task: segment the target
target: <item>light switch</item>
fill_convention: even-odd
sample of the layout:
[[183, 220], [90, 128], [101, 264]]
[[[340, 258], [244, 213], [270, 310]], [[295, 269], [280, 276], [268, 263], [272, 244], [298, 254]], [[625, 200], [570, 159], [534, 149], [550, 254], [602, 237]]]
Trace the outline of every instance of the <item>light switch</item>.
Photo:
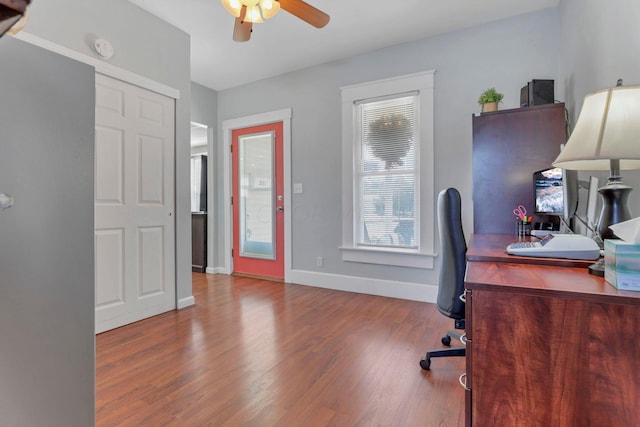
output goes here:
[[296, 194], [301, 194], [303, 191], [302, 187], [302, 183], [294, 183], [293, 188], [293, 193]]

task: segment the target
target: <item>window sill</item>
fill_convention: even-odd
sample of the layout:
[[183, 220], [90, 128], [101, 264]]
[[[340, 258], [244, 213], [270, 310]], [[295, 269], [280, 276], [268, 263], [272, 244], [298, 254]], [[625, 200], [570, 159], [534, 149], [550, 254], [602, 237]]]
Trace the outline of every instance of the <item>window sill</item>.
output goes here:
[[370, 248], [340, 247], [343, 261], [375, 264], [428, 269], [433, 269], [435, 254], [421, 253], [414, 251], [388, 249]]

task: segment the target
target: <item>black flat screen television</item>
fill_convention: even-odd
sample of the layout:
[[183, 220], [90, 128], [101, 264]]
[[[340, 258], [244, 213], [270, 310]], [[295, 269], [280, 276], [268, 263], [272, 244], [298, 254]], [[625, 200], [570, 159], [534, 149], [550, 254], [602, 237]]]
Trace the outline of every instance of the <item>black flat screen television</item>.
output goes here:
[[577, 208], [577, 199], [578, 187], [577, 172], [558, 168], [549, 168], [534, 172], [533, 176], [535, 200], [535, 213], [538, 215], [545, 215], [558, 216], [570, 219], [574, 216]]

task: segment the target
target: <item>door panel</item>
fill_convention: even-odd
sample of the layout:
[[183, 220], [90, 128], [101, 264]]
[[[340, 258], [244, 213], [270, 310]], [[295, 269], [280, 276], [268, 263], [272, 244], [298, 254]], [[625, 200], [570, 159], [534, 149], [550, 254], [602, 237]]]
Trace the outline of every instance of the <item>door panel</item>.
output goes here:
[[96, 308], [101, 308], [109, 306], [124, 304], [124, 278], [123, 274], [124, 242], [124, 229], [105, 229], [96, 231], [95, 238], [96, 252], [103, 255], [96, 259], [96, 276], [101, 278], [101, 286], [96, 286]]
[[123, 186], [124, 180], [124, 135], [121, 130], [105, 128], [106, 127], [96, 126], [95, 157], [101, 161], [96, 162], [95, 169], [96, 181], [101, 184], [96, 186], [96, 202], [103, 205], [110, 204], [115, 204], [120, 205], [124, 204], [124, 190]]
[[123, 82], [96, 74], [96, 122], [95, 227], [96, 267], [96, 332], [101, 332], [170, 310], [175, 308], [175, 226], [173, 213], [174, 207], [174, 100]]
[[283, 149], [282, 122], [236, 130], [232, 131], [233, 189], [233, 211], [234, 219], [233, 254], [234, 272], [280, 279], [284, 279], [284, 220]]

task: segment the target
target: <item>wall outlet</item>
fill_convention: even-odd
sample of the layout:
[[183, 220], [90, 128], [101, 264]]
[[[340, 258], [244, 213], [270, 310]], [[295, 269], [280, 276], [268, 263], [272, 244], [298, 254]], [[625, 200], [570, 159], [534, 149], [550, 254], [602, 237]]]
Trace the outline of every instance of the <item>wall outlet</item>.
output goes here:
[[302, 183], [294, 183], [293, 186], [293, 193], [296, 194], [301, 194], [303, 191], [302, 187]]
[[319, 267], [324, 267], [324, 258], [322, 256], [318, 256], [316, 260], [316, 266]]

